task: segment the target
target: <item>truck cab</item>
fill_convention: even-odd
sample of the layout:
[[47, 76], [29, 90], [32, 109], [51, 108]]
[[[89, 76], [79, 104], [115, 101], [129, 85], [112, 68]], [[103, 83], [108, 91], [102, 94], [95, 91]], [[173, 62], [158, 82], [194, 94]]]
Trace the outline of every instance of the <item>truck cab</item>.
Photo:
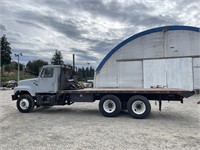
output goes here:
[[41, 71], [38, 77], [37, 81], [36, 85], [37, 84], [35, 93], [56, 93], [58, 90], [58, 85], [61, 69], [61, 67], [59, 66], [55, 66], [51, 65], [53, 66], [44, 66]]
[[50, 106], [52, 105], [61, 104], [63, 105], [67, 103], [63, 98], [61, 99], [58, 98], [58, 91], [63, 90], [68, 90], [79, 89], [84, 88], [74, 80], [73, 71], [73, 67], [68, 65], [45, 65], [47, 66], [43, 66], [39, 74], [38, 78], [36, 78], [24, 80], [19, 81], [19, 82], [18, 86], [14, 88], [14, 93], [12, 96], [12, 100], [19, 100], [18, 104], [17, 102], [18, 109], [22, 112], [31, 111], [29, 109], [27, 110], [29, 107], [31, 102], [32, 104], [31, 105], [37, 106], [46, 105]]
[[38, 78], [37, 78], [22, 80], [19, 81], [19, 85], [15, 88], [14, 89], [14, 95], [16, 96], [20, 93], [27, 93], [34, 97], [37, 95], [35, 94], [44, 93], [49, 93], [54, 94], [52, 93], [57, 93], [57, 91], [63, 89], [67, 89], [67, 86], [69, 86], [69, 82], [67, 85], [67, 81], [68, 83], [70, 79], [73, 79], [72, 71], [72, 67], [71, 66], [61, 65], [45, 65], [47, 66], [43, 66], [39, 74]]

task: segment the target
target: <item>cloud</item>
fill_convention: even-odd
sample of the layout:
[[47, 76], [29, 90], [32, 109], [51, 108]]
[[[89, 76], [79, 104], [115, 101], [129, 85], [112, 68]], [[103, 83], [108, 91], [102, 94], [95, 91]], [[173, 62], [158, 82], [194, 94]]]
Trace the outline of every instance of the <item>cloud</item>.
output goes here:
[[6, 31], [6, 27], [4, 25], [0, 24], [0, 30], [2, 31]]
[[46, 29], [42, 27], [41, 26], [34, 23], [29, 22], [20, 20], [16, 20], [17, 23], [22, 24], [23, 24], [30, 27], [31, 25], [31, 27], [35, 27], [39, 29]]
[[50, 60], [54, 53], [56, 49], [46, 49], [34, 50], [30, 48], [24, 48], [26, 49], [20, 48], [22, 49], [12, 49], [12, 59], [14, 60], [18, 59], [13, 55], [15, 54], [20, 53], [24, 54], [23, 55], [20, 59], [21, 62], [25, 64], [30, 60], [34, 60], [41, 59], [50, 63]]
[[13, 52], [23, 52], [25, 56], [21, 58], [25, 63], [29, 60], [40, 58], [41, 59], [50, 60], [55, 50], [57, 49], [61, 51], [65, 61], [69, 56], [71, 62], [71, 54], [75, 53], [77, 58], [77, 65], [86, 64], [87, 61], [91, 61], [96, 67], [106, 54], [123, 40], [141, 31], [160, 26], [167, 25], [181, 25], [200, 26], [200, 12], [199, 8], [200, 4], [200, 0], [180, 0], [176, 1], [162, 0], [163, 1], [157, 0], [152, 1], [146, 0], [136, 0], [132, 1], [118, 0], [86, 0], [82, 1], [78, 0], [69, 1], [63, 0], [28, 0], [30, 1], [1, 0], [0, 5], [0, 10], [5, 13], [0, 13], [0, 30], [5, 33], [10, 41]]
[[102, 17], [106, 17], [112, 20], [119, 21], [121, 21], [129, 24], [130, 25], [134, 25], [138, 26], [139, 25], [144, 26], [148, 26], [164, 24], [180, 24], [183, 22], [176, 20], [173, 16], [169, 16], [168, 14], [163, 15], [159, 15], [151, 14], [151, 12], [155, 11], [155, 8], [149, 6], [144, 4], [145, 3], [134, 2], [129, 5], [125, 6], [122, 5], [116, 1], [112, 1], [107, 3], [103, 3], [103, 1], [80, 1], [82, 2], [77, 2], [77, 5], [79, 8], [89, 12], [94, 17], [98, 17], [96, 16]]
[[19, 16], [24, 19], [27, 20], [29, 20], [33, 22], [39, 22], [44, 25], [44, 26], [49, 27], [58, 32], [62, 34], [63, 34], [69, 38], [71, 38], [75, 40], [79, 40], [82, 39], [81, 34], [86, 32], [88, 32], [80, 29], [79, 29], [76, 23], [69, 19], [65, 20], [59, 20], [61, 19], [54, 17], [56, 16], [42, 15], [34, 12], [28, 11], [21, 11], [23, 12], [19, 12], [18, 15]]
[[72, 54], [73, 53], [77, 55], [75, 56], [77, 56], [79, 61], [86, 62], [94, 62], [98, 61], [98, 58], [92, 55], [93, 54], [89, 51], [78, 49], [76, 49], [74, 48], [70, 50]]

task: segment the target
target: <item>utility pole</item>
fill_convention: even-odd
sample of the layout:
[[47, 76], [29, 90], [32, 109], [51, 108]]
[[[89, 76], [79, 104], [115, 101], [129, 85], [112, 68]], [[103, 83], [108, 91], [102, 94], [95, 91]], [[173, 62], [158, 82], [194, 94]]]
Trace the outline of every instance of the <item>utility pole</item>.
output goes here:
[[75, 75], [75, 54], [73, 54], [73, 75]]
[[17, 82], [19, 85], [20, 75], [20, 70], [19, 57], [22, 56], [22, 53], [18, 53], [20, 54], [15, 54], [15, 57], [18, 57], [18, 78]]
[[0, 89], [2, 87], [1, 78], [2, 71], [1, 64], [1, 43], [2, 37], [0, 40]]
[[[89, 69], [90, 63], [89, 62], [87, 63], [88, 67], [86, 67], [86, 82], [87, 82], [89, 74]], [[87, 68], [88, 68], [88, 69], [87, 70]]]

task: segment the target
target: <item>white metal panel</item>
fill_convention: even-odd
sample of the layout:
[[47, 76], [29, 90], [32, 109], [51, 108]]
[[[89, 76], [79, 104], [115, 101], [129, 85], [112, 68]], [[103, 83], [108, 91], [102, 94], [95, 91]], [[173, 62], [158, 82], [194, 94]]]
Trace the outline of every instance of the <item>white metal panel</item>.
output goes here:
[[135, 59], [152, 58], [173, 57], [192, 56], [196, 56], [200, 55], [200, 32], [197, 32], [185, 30], [175, 30], [171, 31], [159, 32], [149, 34], [138, 38], [128, 43], [121, 48], [119, 49], [118, 53], [120, 53], [118, 60], [119, 59]]
[[169, 57], [184, 56], [195, 56], [200, 55], [200, 33], [198, 32], [189, 31], [183, 30], [178, 30], [174, 31], [168, 31], [166, 32], [164, 37], [165, 47], [165, 57]]
[[144, 86], [145, 88], [149, 88], [150, 86], [154, 86], [158, 85], [165, 86], [169, 88], [180, 88], [190, 90], [194, 89], [193, 88], [193, 82], [192, 63], [192, 58], [175, 58], [174, 59], [170, 59], [150, 60], [144, 60], [143, 64], [144, 74]]
[[194, 80], [194, 89], [200, 89], [200, 58], [193, 58], [193, 66]]
[[143, 69], [144, 75], [143, 73], [144, 79], [144, 88], [150, 88], [152, 86], [157, 86], [157, 85], [161, 86], [165, 86], [167, 85], [166, 78], [166, 60], [164, 59], [159, 59], [155, 60], [144, 60], [143, 63]]
[[95, 81], [96, 79], [95, 83], [95, 87], [117, 87], [118, 85], [118, 67], [116, 61], [116, 55], [118, 54], [114, 54], [114, 56], [113, 56], [109, 59], [101, 70], [97, 75], [96, 73]]
[[142, 62], [143, 61], [128, 61], [124, 62], [118, 62], [118, 69], [119, 67], [118, 76], [118, 87], [125, 87], [142, 88], [143, 86], [143, 72], [142, 67], [143, 69]]
[[163, 32], [155, 32], [157, 33], [152, 33], [138, 38], [128, 43], [121, 48], [120, 48], [119, 52], [120, 54], [118, 59], [135, 59], [148, 58], [152, 58], [163, 57], [163, 47], [164, 49], [163, 42]]
[[100, 76], [96, 74], [96, 73], [95, 71], [94, 80], [94, 85], [92, 86], [97, 87], [99, 87], [100, 81], [100, 77], [99, 79]]
[[193, 81], [192, 64], [192, 58], [177, 58], [173, 59], [167, 59], [167, 83], [168, 87], [173, 88], [180, 88], [190, 90], [194, 89], [193, 88]]
[[[174, 31], [158, 32], [152, 33], [138, 38], [126, 44], [113, 54], [105, 64], [99, 73], [95, 77], [95, 85], [98, 87], [117, 87], [121, 85], [126, 86], [120, 82], [122, 81], [118, 79], [119, 73], [119, 69], [117, 60], [124, 59], [143, 59], [154, 58], [154, 60], [158, 58], [170, 57], [179, 57], [200, 56], [200, 32], [189, 31], [183, 30], [172, 30]], [[182, 77], [179, 78], [173, 73], [176, 67], [172, 68], [173, 71], [169, 71], [169, 75], [174, 74], [178, 80], [176, 85], [173, 81], [175, 81], [171, 75], [168, 85], [167, 82], [167, 73], [163, 70], [168, 70], [171, 65], [173, 61], [166, 62], [162, 64], [159, 63], [159, 61], [155, 61], [155, 65], [152, 61], [153, 67], [147, 62], [151, 60], [143, 60], [147, 63], [146, 65], [146, 69], [143, 68], [144, 72], [143, 77], [149, 82], [144, 82], [144, 87], [148, 87], [157, 85], [166, 86], [166, 85], [171, 86], [176, 86], [190, 89], [191, 85], [189, 80], [191, 80], [191, 70], [188, 72], [186, 72], [187, 69], [183, 67], [183, 71], [181, 71], [177, 68], [180, 71], [175, 71], [175, 73]], [[194, 72], [194, 86], [195, 88], [199, 87], [199, 70], [195, 66], [193, 70]], [[189, 75], [187, 82], [181, 83], [184, 78], [186, 77], [182, 76], [180, 72], [184, 73], [185, 75]], [[177, 64], [177, 67], [185, 63], [181, 63]], [[188, 67], [190, 63], [188, 64], [185, 66]]]

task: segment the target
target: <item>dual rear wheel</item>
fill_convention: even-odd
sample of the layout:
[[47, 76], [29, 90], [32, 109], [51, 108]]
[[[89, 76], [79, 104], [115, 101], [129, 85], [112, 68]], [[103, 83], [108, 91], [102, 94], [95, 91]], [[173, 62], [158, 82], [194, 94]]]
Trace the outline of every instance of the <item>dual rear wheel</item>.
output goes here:
[[[150, 114], [151, 108], [151, 106], [148, 99], [146, 97], [138, 95], [139, 96], [133, 96], [128, 100], [127, 105], [127, 109], [130, 115], [135, 118], [142, 119], [146, 118]], [[102, 97], [99, 103], [99, 109], [102, 114], [107, 117], [114, 117], [118, 115], [121, 111], [122, 109], [122, 105], [120, 100], [117, 96], [113, 95], [106, 95]]]

